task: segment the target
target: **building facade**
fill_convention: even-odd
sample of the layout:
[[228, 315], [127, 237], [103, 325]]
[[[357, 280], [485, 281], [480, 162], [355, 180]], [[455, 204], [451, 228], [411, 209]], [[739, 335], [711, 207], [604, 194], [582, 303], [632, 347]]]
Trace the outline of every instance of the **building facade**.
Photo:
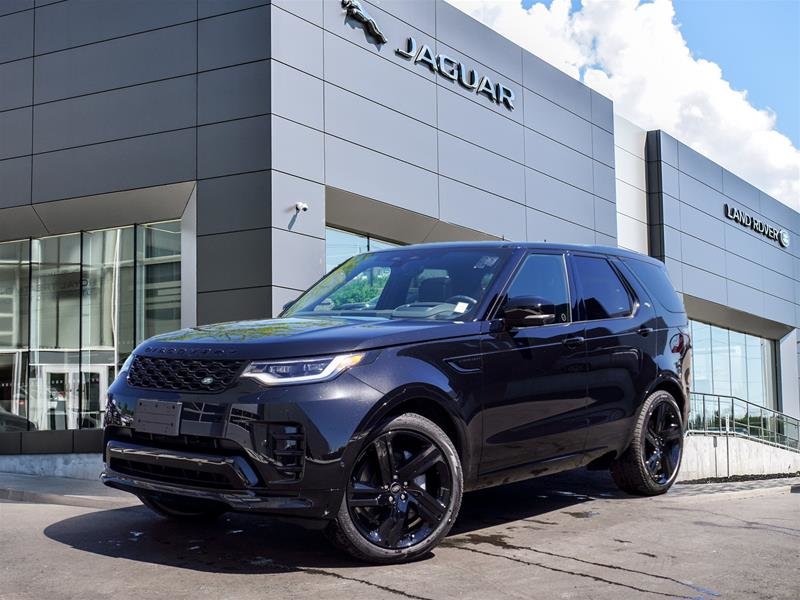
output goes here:
[[645, 131], [615, 115], [612, 102], [444, 2], [384, 0], [344, 8], [341, 0], [59, 0], [8, 0], [0, 10], [0, 454], [98, 452], [105, 391], [134, 345], [153, 334], [195, 324], [270, 316], [334, 265], [358, 251], [425, 241], [489, 239], [538, 240], [624, 246], [663, 259], [687, 306], [695, 342], [694, 377], [696, 391], [736, 397], [799, 417], [797, 328], [800, 318], [800, 215], [661, 131]]

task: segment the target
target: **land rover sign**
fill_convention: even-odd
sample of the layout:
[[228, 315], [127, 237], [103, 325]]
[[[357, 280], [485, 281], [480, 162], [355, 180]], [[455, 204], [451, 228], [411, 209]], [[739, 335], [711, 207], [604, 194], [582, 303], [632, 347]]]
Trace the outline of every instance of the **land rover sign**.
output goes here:
[[786, 248], [790, 245], [790, 237], [787, 231], [782, 229], [778, 229], [755, 217], [735, 207], [724, 204], [724, 210], [725, 216], [729, 219], [766, 237], [771, 240], [776, 241], [783, 247]]

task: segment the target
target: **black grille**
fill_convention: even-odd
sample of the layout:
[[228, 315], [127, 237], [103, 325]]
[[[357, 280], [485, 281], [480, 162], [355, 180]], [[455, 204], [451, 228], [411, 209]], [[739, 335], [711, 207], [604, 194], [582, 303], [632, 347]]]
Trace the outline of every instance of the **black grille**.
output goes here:
[[231, 386], [244, 367], [245, 360], [209, 360], [166, 358], [155, 358], [136, 356], [132, 362], [128, 372], [128, 384], [134, 387], [185, 392], [221, 392]]
[[233, 489], [234, 485], [225, 475], [198, 470], [151, 464], [142, 462], [111, 458], [109, 465], [112, 470], [135, 477], [137, 476], [152, 480], [185, 485], [217, 489]]
[[181, 418], [184, 420], [206, 423], [219, 423], [224, 421], [225, 417], [226, 409], [225, 405], [197, 402], [182, 402]]

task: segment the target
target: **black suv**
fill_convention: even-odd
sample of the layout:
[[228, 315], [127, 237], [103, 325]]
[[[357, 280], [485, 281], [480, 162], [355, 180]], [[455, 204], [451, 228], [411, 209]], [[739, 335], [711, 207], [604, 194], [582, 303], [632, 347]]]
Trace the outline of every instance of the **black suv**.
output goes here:
[[154, 337], [135, 349], [110, 389], [105, 424], [103, 482], [133, 493], [157, 513], [173, 518], [204, 519], [232, 510], [317, 519], [341, 547], [360, 558], [377, 562], [400, 562], [430, 551], [447, 533], [458, 514], [463, 492], [582, 466], [611, 470], [616, 483], [628, 493], [648, 495], [664, 493], [675, 480], [681, 460], [690, 364], [686, 314], [661, 262], [616, 248], [488, 242], [420, 245], [358, 255], [335, 268], [274, 319], [203, 326]]

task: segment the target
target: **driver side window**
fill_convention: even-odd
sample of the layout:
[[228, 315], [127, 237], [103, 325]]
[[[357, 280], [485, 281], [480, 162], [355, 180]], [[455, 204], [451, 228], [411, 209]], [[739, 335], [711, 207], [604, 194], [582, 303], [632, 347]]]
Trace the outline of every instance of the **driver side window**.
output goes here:
[[531, 304], [552, 307], [555, 317], [551, 322], [558, 323], [565, 323], [571, 321], [571, 316], [569, 290], [565, 259], [562, 254], [529, 254], [508, 289], [506, 304]]

